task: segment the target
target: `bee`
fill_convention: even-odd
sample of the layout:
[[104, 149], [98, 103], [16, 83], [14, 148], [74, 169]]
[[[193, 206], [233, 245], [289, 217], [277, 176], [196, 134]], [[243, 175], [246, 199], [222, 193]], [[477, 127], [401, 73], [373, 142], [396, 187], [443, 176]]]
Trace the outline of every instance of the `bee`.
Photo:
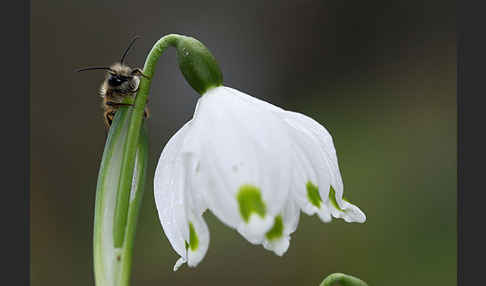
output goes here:
[[[76, 70], [78, 72], [92, 70], [106, 70], [107, 72], [105, 79], [100, 87], [99, 94], [102, 98], [102, 102], [101, 106], [103, 110], [103, 116], [106, 129], [109, 129], [113, 121], [115, 115], [120, 106], [134, 106], [134, 104], [126, 103], [122, 102], [128, 97], [134, 97], [139, 87], [141, 77], [149, 78], [141, 72], [143, 71], [139, 68], [132, 68], [124, 64], [125, 58], [139, 36], [133, 38], [129, 45], [124, 52], [121, 58], [121, 60], [108, 67], [88, 67]], [[144, 113], [145, 118], [149, 118], [149, 111], [146, 106]]]

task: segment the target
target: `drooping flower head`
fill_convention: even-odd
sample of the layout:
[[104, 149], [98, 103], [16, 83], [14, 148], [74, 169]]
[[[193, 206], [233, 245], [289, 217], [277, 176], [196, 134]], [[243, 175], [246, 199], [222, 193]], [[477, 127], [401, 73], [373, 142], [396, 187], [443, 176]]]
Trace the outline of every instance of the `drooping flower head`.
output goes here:
[[348, 222], [363, 222], [367, 219], [362, 211], [343, 197], [343, 184], [331, 135], [321, 124], [302, 114], [285, 110], [234, 89], [224, 86], [219, 82], [209, 82], [207, 88], [202, 88], [193, 118], [182, 127], [167, 143], [158, 162], [154, 180], [155, 199], [162, 227], [172, 246], [181, 257], [174, 267], [174, 271], [183, 263], [187, 262], [189, 266], [195, 267], [205, 256], [210, 240], [209, 230], [202, 215], [208, 209], [226, 225], [235, 229], [252, 244], [261, 244], [278, 255], [282, 255], [288, 250], [290, 237], [298, 225], [300, 211], [310, 215], [317, 214], [323, 222], [330, 222], [332, 217], [341, 218]]

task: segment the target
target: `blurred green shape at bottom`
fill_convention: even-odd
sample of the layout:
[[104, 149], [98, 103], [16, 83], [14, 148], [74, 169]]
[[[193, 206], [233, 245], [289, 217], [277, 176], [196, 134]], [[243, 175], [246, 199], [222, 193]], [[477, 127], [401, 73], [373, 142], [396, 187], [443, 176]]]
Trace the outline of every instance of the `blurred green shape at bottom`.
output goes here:
[[368, 286], [368, 284], [360, 279], [346, 274], [340, 273], [333, 273], [328, 276], [321, 282], [320, 286]]

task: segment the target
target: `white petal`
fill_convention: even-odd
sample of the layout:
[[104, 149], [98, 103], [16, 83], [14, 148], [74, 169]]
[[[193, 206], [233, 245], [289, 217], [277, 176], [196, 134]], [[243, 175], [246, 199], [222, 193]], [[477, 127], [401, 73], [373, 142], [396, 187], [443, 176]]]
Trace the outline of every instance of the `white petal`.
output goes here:
[[184, 165], [186, 184], [186, 193], [185, 191], [187, 205], [186, 212], [188, 220], [189, 234], [187, 252], [187, 262], [189, 267], [195, 267], [204, 257], [208, 249], [210, 237], [209, 236], [209, 230], [205, 221], [202, 215], [206, 208], [205, 201], [203, 197], [199, 195], [197, 187], [194, 183], [198, 170], [198, 162], [196, 153], [184, 153], [182, 154]]
[[[209, 231], [206, 223], [201, 215], [191, 215], [189, 221], [194, 228], [190, 233], [188, 252], [188, 262], [187, 262], [190, 267], [194, 267], [198, 265], [204, 257], [208, 249], [209, 243]], [[196, 239], [196, 241], [192, 240]]]
[[267, 215], [263, 218], [262, 218], [255, 214], [251, 214], [248, 223], [240, 223], [237, 227], [238, 232], [244, 237], [252, 244], [260, 244], [263, 242], [264, 238], [262, 234], [266, 233], [272, 226], [274, 222], [274, 217]]
[[297, 204], [293, 201], [289, 200], [286, 205], [283, 211], [282, 218], [283, 216], [284, 229], [284, 233], [288, 235], [292, 234], [297, 228], [300, 216], [300, 210]]
[[[290, 125], [293, 130], [294, 135], [300, 135], [308, 139], [313, 138], [305, 142], [300, 141], [300, 147], [303, 152], [296, 151], [295, 165], [300, 166], [300, 170], [294, 170], [294, 185], [293, 189], [298, 190], [296, 198], [301, 203], [299, 204], [304, 212], [312, 216], [316, 211], [323, 222], [329, 222], [331, 219], [331, 213], [336, 217], [340, 217], [348, 221], [364, 222], [366, 218], [365, 214], [357, 207], [343, 200], [343, 184], [338, 164], [337, 157], [332, 138], [326, 128], [313, 119], [300, 113], [288, 111], [264, 101], [242, 93], [238, 91], [238, 96], [249, 102], [257, 104], [271, 112], [278, 114]], [[323, 201], [323, 207], [317, 208], [309, 203], [305, 195], [306, 190], [302, 186], [301, 181], [307, 182], [307, 178], [312, 178], [311, 182], [318, 185], [319, 193]], [[323, 154], [324, 164], [328, 168], [328, 172], [318, 170], [319, 179], [315, 178], [312, 172], [312, 168], [316, 166], [322, 166], [322, 162], [315, 158], [316, 154]], [[329, 184], [332, 185], [335, 191], [335, 201], [342, 210], [348, 210], [344, 213], [332, 205], [328, 198], [329, 194]], [[318, 184], [314, 183], [319, 180]]]
[[[321, 154], [327, 166], [331, 184], [336, 191], [336, 200], [341, 207], [342, 202], [343, 188], [343, 184], [340, 172], [335, 148], [334, 147], [333, 140], [329, 132], [320, 124], [313, 119], [300, 113], [288, 111], [280, 113], [288, 123], [290, 125], [295, 129], [304, 132], [310, 137], [314, 138], [314, 142], [318, 144], [316, 147], [320, 150], [319, 154]], [[322, 188], [319, 190], [325, 192], [320, 195], [323, 197], [327, 197], [329, 193], [327, 190], [321, 190]]]
[[324, 203], [327, 197], [322, 198], [323, 195], [320, 189], [329, 190], [330, 183], [329, 172], [322, 158], [316, 154], [322, 153], [318, 147], [318, 143], [311, 137], [300, 130], [293, 129], [295, 146], [294, 149], [295, 161], [292, 187], [292, 192], [297, 203], [305, 214], [312, 215], [317, 213], [323, 222], [327, 222], [331, 221], [331, 209]]
[[185, 258], [181, 257], [180, 257], [176, 262], [173, 268], [173, 271], [177, 271], [183, 264], [187, 262], [187, 260]]
[[[287, 198], [289, 188], [291, 169], [290, 145], [285, 123], [274, 113], [253, 103], [243, 100], [238, 91], [224, 87], [218, 87], [210, 90], [200, 98], [194, 117], [197, 142], [200, 153], [200, 174], [197, 185], [201, 188], [208, 206], [219, 219], [228, 225], [235, 228], [250, 241], [256, 243], [261, 240], [266, 232], [272, 225], [273, 218], [280, 212]], [[245, 185], [255, 187], [264, 205], [264, 212], [259, 215], [255, 213], [245, 217], [240, 209], [241, 205], [237, 196]]]
[[230, 90], [234, 95], [251, 104], [256, 105], [265, 110], [271, 112], [277, 113], [281, 112], [285, 112], [285, 110], [277, 106], [265, 101], [249, 95], [232, 88], [226, 87], [226, 89]]
[[[279, 107], [264, 101], [240, 92], [238, 95], [247, 101], [260, 106], [270, 112], [278, 114], [290, 127], [291, 136], [294, 142], [293, 150], [294, 154], [293, 163], [294, 167], [292, 179], [292, 188], [295, 198], [304, 212], [309, 215], [318, 214], [322, 221], [327, 222], [331, 222], [331, 216], [332, 208], [328, 202], [329, 188], [331, 183], [338, 191], [337, 201], [344, 206], [342, 199], [342, 181], [338, 166], [336, 153], [331, 136], [325, 128], [313, 119], [302, 114], [295, 112], [287, 111]], [[322, 202], [319, 207], [314, 205], [309, 201], [306, 188], [307, 182], [310, 182], [318, 187], [319, 192]], [[316, 156], [316, 154], [321, 154], [324, 156]]]
[[163, 151], [157, 167], [154, 179], [154, 190], [155, 198], [160, 220], [165, 233], [171, 244], [176, 251], [181, 257], [174, 266], [174, 270], [177, 270], [183, 263], [187, 262], [189, 266], [195, 267], [203, 258], [208, 248], [209, 242], [209, 232], [207, 226], [202, 217], [204, 210], [204, 202], [199, 199], [201, 198], [193, 188], [192, 183], [192, 178], [194, 170], [195, 154], [191, 153], [184, 153], [183, 149], [186, 138], [190, 137], [191, 122], [187, 122], [168, 142]]
[[353, 222], [364, 223], [366, 220], [366, 216], [358, 207], [343, 199], [343, 206], [339, 208], [337, 208], [330, 202], [328, 202], [328, 206], [331, 207], [331, 211], [333, 216], [337, 218], [341, 218], [345, 220], [347, 222]]
[[[293, 163], [293, 167], [292, 188], [295, 198], [304, 212], [309, 215], [318, 214], [322, 221], [326, 222], [330, 222], [332, 209], [327, 202], [329, 193], [329, 188], [331, 183], [342, 197], [342, 180], [337, 163], [337, 159], [331, 136], [325, 128], [311, 118], [299, 113], [288, 111], [264, 101], [242, 93], [237, 94], [247, 101], [260, 106], [270, 112], [277, 113], [290, 127], [291, 138], [294, 142], [293, 150], [294, 154]], [[307, 193], [307, 182], [310, 182], [318, 187], [319, 195], [322, 199], [322, 203], [318, 206], [313, 205], [309, 200]], [[316, 156], [316, 154], [322, 154], [325, 156]], [[343, 202], [338, 197], [338, 201]]]
[[287, 112], [280, 112], [285, 115], [285, 119], [289, 127], [289, 131], [292, 135], [293, 148], [293, 157], [294, 163], [292, 181], [292, 193], [295, 200], [302, 210], [304, 212], [309, 215], [318, 214], [322, 221], [327, 222], [331, 221], [331, 210], [325, 202], [327, 198], [330, 184], [330, 172], [326, 161], [321, 151], [320, 143], [313, 134], [292, 120], [288, 118]]
[[347, 222], [353, 222], [364, 223], [366, 220], [366, 215], [356, 206], [344, 200], [344, 204], [343, 208], [345, 212], [345, 214], [341, 217]]
[[285, 235], [280, 238], [275, 240], [265, 240], [263, 244], [264, 248], [268, 250], [273, 251], [276, 255], [281, 256], [288, 250], [290, 243], [290, 236]]
[[[321, 125], [311, 118], [299, 113], [287, 111], [280, 112], [280, 114], [289, 125], [295, 135], [294, 140], [296, 148], [296, 156], [298, 164], [305, 174], [294, 175], [295, 180], [294, 185], [302, 186], [302, 175], [308, 177], [313, 184], [312, 173], [308, 170], [310, 164], [317, 174], [318, 188], [321, 202], [318, 213], [321, 219], [326, 222], [330, 220], [330, 215], [338, 218], [342, 218], [348, 222], [364, 222], [366, 219], [364, 213], [357, 207], [343, 200], [343, 184], [338, 164], [337, 157], [332, 138], [328, 131]], [[312, 209], [307, 205], [302, 205], [303, 197], [302, 187], [300, 187], [294, 192], [304, 212], [312, 215]], [[334, 190], [334, 194], [330, 192], [330, 184]], [[329, 201], [332, 194], [334, 202]]]
[[154, 177], [154, 195], [160, 221], [162, 225], [164, 232], [172, 246], [181, 257], [186, 260], [186, 256], [185, 241], [188, 236], [186, 225], [187, 220], [185, 211], [184, 188], [184, 181], [182, 163], [179, 155], [181, 146], [188, 130], [189, 123], [187, 123], [171, 138], [164, 148], [156, 169]]
[[[275, 224], [271, 231], [267, 233], [266, 238], [263, 243], [264, 248], [273, 251], [276, 255], [282, 256], [288, 249], [290, 242], [290, 234], [296, 230], [298, 224], [300, 212], [299, 208], [293, 200], [289, 200], [286, 205], [281, 216], [281, 221], [277, 222], [278, 218], [275, 220]], [[282, 227], [280, 235], [278, 232], [271, 234], [271, 232], [276, 230], [274, 226], [280, 223], [283, 224], [276, 228]]]

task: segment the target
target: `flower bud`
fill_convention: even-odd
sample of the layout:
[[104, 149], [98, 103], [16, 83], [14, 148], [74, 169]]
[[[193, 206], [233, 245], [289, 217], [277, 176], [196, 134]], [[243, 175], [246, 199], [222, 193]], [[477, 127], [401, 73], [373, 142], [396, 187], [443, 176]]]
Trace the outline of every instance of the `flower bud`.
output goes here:
[[177, 51], [177, 57], [180, 69], [188, 83], [201, 95], [209, 89], [213, 87], [221, 86], [223, 78], [221, 71], [214, 57], [208, 49], [200, 42], [192, 37], [182, 36], [178, 36], [174, 44]]

